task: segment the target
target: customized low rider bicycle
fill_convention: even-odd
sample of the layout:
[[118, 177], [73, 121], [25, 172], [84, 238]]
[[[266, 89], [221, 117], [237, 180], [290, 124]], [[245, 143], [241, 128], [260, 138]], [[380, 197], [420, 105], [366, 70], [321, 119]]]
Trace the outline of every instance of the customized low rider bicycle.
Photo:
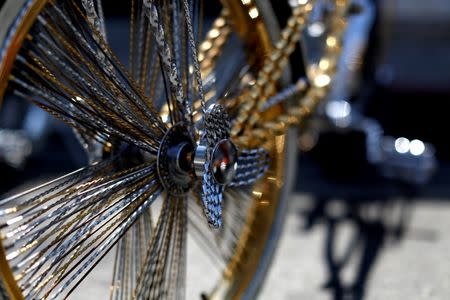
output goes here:
[[[208, 28], [204, 12], [211, 3], [200, 0], [129, 0], [129, 61], [121, 62], [108, 44], [108, 28], [100, 0], [7, 0], [0, 13], [0, 98], [14, 96], [24, 98], [73, 128], [89, 159], [89, 164], [83, 168], [0, 201], [0, 256], [1, 296], [8, 299], [52, 299], [78, 295], [90, 278], [99, 274], [111, 284], [105, 284], [104, 295], [114, 299], [184, 299], [187, 289], [198, 290], [203, 299], [254, 299], [264, 279], [282, 227], [292, 173], [296, 167], [296, 131], [327, 94], [337, 66], [350, 3], [346, 0], [315, 1], [297, 0], [282, 4], [263, 0], [221, 0], [222, 10]], [[320, 19], [325, 37], [317, 59], [305, 64], [304, 77], [294, 81], [290, 75], [290, 57], [299, 46], [305, 29], [317, 15]], [[207, 259], [200, 261], [190, 259], [190, 251], [202, 251]], [[283, 19], [282, 7], [291, 10], [280, 31], [278, 21]]]

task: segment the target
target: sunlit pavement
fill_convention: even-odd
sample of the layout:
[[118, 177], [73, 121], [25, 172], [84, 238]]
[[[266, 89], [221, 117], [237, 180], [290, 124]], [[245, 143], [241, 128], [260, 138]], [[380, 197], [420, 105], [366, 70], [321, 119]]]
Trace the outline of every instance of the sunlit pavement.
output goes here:
[[[366, 299], [372, 300], [407, 299], [449, 299], [450, 291], [450, 201], [433, 201], [433, 199], [416, 199], [411, 220], [404, 238], [398, 242], [391, 242], [387, 240], [372, 268], [366, 289]], [[290, 202], [291, 208], [285, 224], [285, 230], [278, 250], [267, 280], [261, 292], [261, 299], [265, 300], [274, 299], [332, 299], [330, 290], [326, 290], [322, 288], [328, 278], [325, 263], [325, 252], [324, 248], [326, 235], [324, 224], [315, 225], [311, 231], [306, 232], [302, 230], [304, 220], [300, 216], [299, 211], [310, 205], [311, 199], [306, 196], [297, 195]], [[354, 281], [354, 273], [355, 261], [352, 260], [349, 268], [344, 269], [342, 274], [346, 282]], [[351, 224], [346, 224], [340, 234], [340, 240], [345, 242], [352, 231]], [[341, 244], [337, 246], [340, 250], [345, 247]]]

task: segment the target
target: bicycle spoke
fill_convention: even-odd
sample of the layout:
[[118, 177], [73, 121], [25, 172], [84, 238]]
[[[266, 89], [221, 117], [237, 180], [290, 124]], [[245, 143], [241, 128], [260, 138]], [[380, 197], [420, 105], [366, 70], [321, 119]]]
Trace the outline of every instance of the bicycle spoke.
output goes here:
[[248, 91], [239, 96], [238, 102], [242, 104], [240, 108], [231, 132], [231, 136], [236, 137], [243, 133], [243, 131], [250, 131], [253, 127], [260, 119], [259, 112], [270, 97], [276, 95], [276, 86], [277, 82], [283, 73], [289, 61], [289, 57], [295, 49], [297, 43], [300, 39], [307, 20], [312, 10], [313, 6], [308, 3], [304, 5], [300, 5], [293, 10], [293, 13], [287, 22], [287, 26], [284, 28], [280, 38], [271, 54], [264, 60], [264, 67], [257, 76], [254, 84], [250, 87]]
[[151, 217], [151, 210], [147, 209], [139, 219], [124, 236], [119, 242], [117, 246], [115, 259], [113, 280], [111, 286], [111, 300], [128, 299], [132, 299], [132, 294], [135, 289], [138, 275], [144, 261], [147, 247], [151, 240], [153, 231]]
[[101, 33], [104, 39], [106, 40], [107, 34], [106, 36], [106, 31], [104, 15], [103, 10], [102, 0], [82, 0], [82, 4], [84, 9], [85, 9], [88, 19], [93, 25], [97, 31]]
[[203, 211], [201, 206], [200, 199], [197, 199], [198, 203], [193, 204], [189, 205], [188, 214], [189, 233], [194, 239], [194, 240], [211, 260], [214, 266], [220, 270], [224, 268], [226, 264], [226, 257], [222, 255], [221, 251], [217, 244], [217, 236], [215, 231], [211, 230], [208, 223], [204, 218]]
[[56, 297], [62, 293], [66, 293], [78, 283], [136, 220], [150, 205], [161, 191], [156, 176], [156, 171], [153, 163], [141, 165], [118, 172], [114, 169], [114, 164], [105, 162], [82, 169], [36, 189], [9, 198], [2, 201], [4, 208], [1, 215], [8, 215], [8, 220], [2, 224], [2, 232], [5, 237], [4, 244], [7, 257], [17, 280], [27, 297]]
[[187, 199], [185, 196], [179, 198], [167, 196], [164, 200], [162, 209], [150, 243], [147, 249], [146, 257], [139, 274], [137, 284], [133, 295], [133, 299], [184, 299], [184, 294], [186, 253]]
[[[189, 205], [189, 215], [190, 233], [201, 248], [211, 259], [212, 264], [220, 269], [224, 268], [226, 264], [232, 257], [236, 250], [242, 231], [245, 230], [248, 219], [251, 206], [253, 202], [253, 198], [248, 190], [240, 190], [233, 188], [227, 188], [223, 195], [223, 205], [222, 212], [224, 226], [218, 229], [212, 229], [208, 222], [204, 219], [201, 204], [193, 205]], [[198, 198], [197, 202], [201, 201]]]
[[[159, 58], [164, 76], [164, 81], [167, 86], [167, 95], [166, 93], [168, 107], [171, 114], [171, 120], [173, 124], [177, 123], [183, 117], [186, 121], [191, 119], [191, 112], [187, 104], [186, 98], [184, 94], [182, 84], [173, 55], [173, 50], [167, 40], [170, 34], [166, 33], [168, 29], [164, 27], [162, 18], [160, 16], [158, 9], [153, 0], [144, 0], [144, 9], [147, 17], [158, 48]], [[170, 12], [166, 12], [163, 16], [168, 16]]]
[[[135, 145], [151, 153], [156, 153], [159, 142], [165, 131], [165, 126], [150, 103], [145, 97], [98, 33], [84, 18], [76, 5], [66, 1], [66, 4], [54, 5], [47, 8], [38, 19], [41, 27], [35, 38], [27, 43], [19, 57], [19, 65], [11, 79], [17, 86], [16, 94], [26, 98], [82, 132], [98, 139], [104, 143], [112, 137]], [[71, 13], [66, 13], [69, 8]]]

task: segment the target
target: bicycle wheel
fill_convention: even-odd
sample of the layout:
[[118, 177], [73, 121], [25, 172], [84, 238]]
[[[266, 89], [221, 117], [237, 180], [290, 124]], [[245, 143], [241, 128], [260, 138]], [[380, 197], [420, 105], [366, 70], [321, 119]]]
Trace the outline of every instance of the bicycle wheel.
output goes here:
[[[269, 102], [282, 86], [280, 79], [313, 6], [305, 0], [295, 9], [278, 43], [273, 47], [275, 21], [271, 6], [263, 1], [223, 1], [223, 8], [202, 41], [203, 5], [201, 1], [130, 1], [129, 68], [125, 67], [108, 44], [108, 30], [100, 2], [91, 0], [12, 0], [6, 2], [1, 12], [0, 95], [11, 93], [30, 101], [73, 128], [87, 152], [91, 164], [79, 170], [2, 200], [0, 212], [1, 224], [0, 270], [3, 297], [12, 299], [61, 298], [81, 292], [91, 276], [101, 269], [111, 276], [111, 282], [105, 289], [112, 299], [179, 299], [185, 296], [186, 282], [195, 282], [189, 276], [196, 267], [187, 258], [188, 230], [211, 258], [211, 269], [204, 275], [204, 299], [250, 299], [255, 296], [267, 270], [282, 224], [291, 171], [295, 168], [295, 146], [288, 130], [292, 117], [286, 114], [285, 103]], [[326, 84], [314, 84], [308, 102], [316, 103], [323, 94]], [[306, 92], [306, 85], [299, 89]]]

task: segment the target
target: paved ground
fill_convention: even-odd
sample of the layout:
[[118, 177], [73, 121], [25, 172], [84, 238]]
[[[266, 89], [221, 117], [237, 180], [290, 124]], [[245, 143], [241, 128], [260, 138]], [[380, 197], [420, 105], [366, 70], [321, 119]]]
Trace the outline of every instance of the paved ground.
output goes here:
[[[418, 201], [413, 212], [411, 223], [404, 239], [397, 243], [389, 243], [382, 250], [375, 264], [368, 282], [366, 299], [370, 300], [423, 299], [450, 299], [450, 203], [439, 201], [435, 202], [429, 199], [425, 201]], [[300, 208], [308, 205], [309, 199], [298, 195], [292, 203], [284, 234], [266, 285], [261, 294], [261, 299], [305, 299], [309, 300], [332, 299], [330, 292], [321, 288], [327, 278], [324, 262], [324, 247], [325, 233], [324, 226], [316, 226], [309, 234], [301, 231], [302, 220], [295, 214]], [[341, 233], [342, 239], [346, 238], [353, 229], [348, 224]], [[354, 273], [349, 270], [344, 270], [344, 277], [347, 281], [354, 278]]]
[[[418, 202], [415, 207], [409, 229], [402, 242], [388, 242], [379, 255], [370, 274], [365, 299], [371, 300], [424, 299], [449, 299], [450, 291], [450, 233], [450, 202], [429, 200]], [[327, 271], [324, 261], [324, 242], [326, 237], [324, 224], [319, 224], [308, 232], [301, 231], [303, 220], [297, 213], [312, 203], [308, 196], [296, 195], [292, 199], [284, 233], [272, 267], [264, 287], [261, 292], [260, 300], [294, 300], [298, 299], [311, 300], [332, 299], [330, 291], [321, 288], [327, 279]], [[195, 267], [187, 271], [195, 276], [188, 278], [187, 299], [198, 299], [197, 295], [205, 288], [211, 278], [219, 275], [201, 255], [198, 248], [194, 247], [189, 250], [189, 260], [194, 262]], [[106, 299], [108, 294], [107, 287], [110, 279], [109, 268], [104, 268], [88, 280], [71, 299]], [[339, 237], [338, 249], [342, 250], [354, 230], [348, 222], [338, 233]], [[351, 260], [350, 267], [342, 271], [344, 282], [350, 282], [355, 278], [354, 274], [355, 260]], [[112, 255], [103, 262], [104, 267], [112, 263]]]

